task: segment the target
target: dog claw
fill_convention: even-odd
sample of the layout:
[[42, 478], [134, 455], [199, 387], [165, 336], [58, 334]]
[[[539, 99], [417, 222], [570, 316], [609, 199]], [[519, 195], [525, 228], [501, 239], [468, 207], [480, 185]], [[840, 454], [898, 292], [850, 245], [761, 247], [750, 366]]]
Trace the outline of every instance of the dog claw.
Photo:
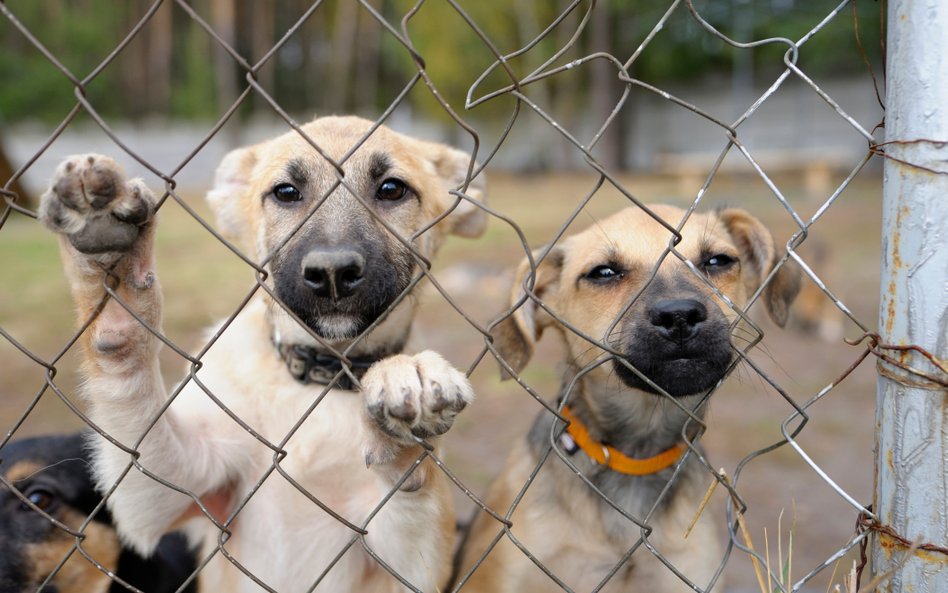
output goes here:
[[390, 409], [389, 411], [389, 415], [400, 420], [407, 422], [412, 422], [415, 418], [417, 414], [417, 411], [415, 407], [411, 402], [411, 393], [406, 394], [406, 395], [403, 403]]
[[384, 402], [385, 392], [383, 391], [379, 393], [379, 399], [367, 405], [367, 409], [371, 417], [372, 417], [378, 421], [384, 420], [385, 411]]
[[431, 407], [431, 411], [436, 413], [441, 412], [447, 408], [457, 404], [452, 399], [445, 396], [440, 386], [434, 389], [435, 397]]
[[466, 408], [468, 402], [464, 399], [459, 394], [453, 399], [452, 408], [455, 413], [459, 413]]
[[118, 211], [113, 212], [113, 216], [118, 220], [122, 222], [138, 226], [147, 222], [151, 214], [151, 209], [148, 203], [140, 199], [140, 189], [134, 188], [132, 192], [136, 199], [127, 211]]
[[446, 428], [443, 430], [431, 430], [423, 426], [419, 426], [411, 429], [411, 434], [416, 437], [420, 439], [427, 439], [437, 435], [442, 434], [446, 432]]

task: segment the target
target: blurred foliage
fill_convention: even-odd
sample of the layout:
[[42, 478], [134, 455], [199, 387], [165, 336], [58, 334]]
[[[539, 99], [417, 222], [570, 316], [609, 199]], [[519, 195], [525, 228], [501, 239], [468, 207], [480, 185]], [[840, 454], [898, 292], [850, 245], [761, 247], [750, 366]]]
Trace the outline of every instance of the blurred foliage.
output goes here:
[[[119, 40], [111, 32], [119, 30], [120, 19], [114, 5], [107, 0], [93, 0], [88, 2], [7, 2], [8, 7], [14, 14], [62, 64], [81, 80]], [[0, 17], [0, 112], [7, 120], [28, 117], [62, 118], [76, 102], [71, 82], [17, 30], [6, 18]], [[90, 85], [87, 97], [106, 112], [120, 112], [122, 100], [109, 89], [118, 73], [114, 71], [105, 71], [95, 85]]]
[[[375, 113], [389, 105], [417, 71], [409, 52], [361, 6], [344, 4], [355, 0], [325, 1], [260, 70], [258, 80], [288, 112], [362, 111]], [[151, 113], [175, 117], [206, 118], [221, 113], [246, 86], [245, 73], [179, 5], [166, 0], [158, 11], [169, 11], [163, 30], [150, 21], [141, 32], [150, 42], [135, 40], [86, 87], [88, 100], [106, 117], [137, 117]], [[4, 5], [79, 80], [91, 73], [154, 3], [146, 0], [5, 0]], [[426, 70], [443, 98], [460, 112], [471, 83], [497, 59], [453, 6], [442, 0], [372, 0], [372, 6], [398, 31], [405, 16], [417, 8], [405, 25], [411, 43], [424, 59]], [[771, 44], [749, 52], [731, 47], [702, 28], [682, 4], [631, 67], [631, 75], [657, 85], [714, 74], [726, 75], [741, 67], [757, 78], [781, 72], [786, 45]], [[9, 122], [30, 118], [60, 121], [76, 103], [71, 82], [4, 16], [0, 14], [0, 118]], [[310, 7], [310, 0], [191, 0], [189, 6], [226, 38], [231, 37], [236, 50], [252, 63], [262, 57]], [[701, 16], [723, 33], [745, 41], [770, 37], [800, 38], [831, 10], [834, 3], [797, 0], [696, 0], [695, 5]], [[566, 0], [457, 0], [468, 16], [505, 56], [525, 46], [572, 4]], [[623, 61], [631, 56], [670, 4], [653, 0], [600, 0], [595, 10], [607, 11], [607, 30], [597, 37], [588, 28], [556, 64], [561, 65], [597, 51], [607, 51]], [[866, 71], [857, 47], [852, 12], [848, 9], [803, 46], [799, 59], [810, 76]], [[507, 64], [516, 76], [523, 76], [542, 64], [570, 39], [589, 3], [581, 2], [547, 37]], [[880, 61], [880, 1], [854, 0], [864, 47], [873, 63]], [[588, 67], [547, 85], [546, 92], [582, 105], [594, 82]], [[415, 108], [434, 117], [447, 117], [421, 82], [409, 95]], [[503, 68], [496, 68], [478, 89], [477, 96], [511, 83]], [[259, 96], [240, 108], [244, 115], [267, 105]], [[484, 105], [485, 116], [500, 108], [507, 98]]]

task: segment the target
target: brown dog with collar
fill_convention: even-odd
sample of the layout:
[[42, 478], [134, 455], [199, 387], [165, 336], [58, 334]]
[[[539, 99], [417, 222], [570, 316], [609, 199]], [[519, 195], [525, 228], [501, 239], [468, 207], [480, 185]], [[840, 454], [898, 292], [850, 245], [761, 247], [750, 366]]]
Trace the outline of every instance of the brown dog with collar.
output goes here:
[[[502, 524], [480, 511], [461, 550], [458, 578], [464, 593], [560, 592], [563, 584], [575, 591], [631, 592], [686, 591], [693, 590], [641, 542], [648, 530], [627, 517], [649, 526], [648, 543], [685, 578], [702, 588], [708, 586], [721, 560], [722, 543], [710, 513], [704, 513], [686, 540], [685, 535], [711, 478], [694, 454], [689, 454], [674, 482], [668, 484], [685, 450], [681, 431], [693, 434], [698, 427], [685, 410], [701, 418], [704, 398], [727, 374], [736, 358], [732, 337], [737, 314], [775, 268], [778, 251], [768, 230], [747, 212], [735, 208], [689, 216], [676, 250], [693, 265], [694, 271], [672, 254], [655, 270], [673, 235], [640, 208], [628, 208], [555, 245], [545, 254], [532, 279], [527, 261], [519, 267], [512, 304], [523, 303], [494, 329], [494, 345], [515, 374], [525, 367], [543, 330], [552, 328], [565, 340], [568, 356], [560, 399], [569, 428], [545, 411], [538, 416], [527, 438], [517, 443], [502, 473], [491, 488], [485, 503], [503, 517], [543, 458], [547, 459], [510, 518], [513, 536], [561, 583], [557, 583], [502, 533]], [[799, 285], [798, 271], [784, 265], [771, 278], [760, 296], [775, 322], [783, 324]], [[686, 214], [678, 208], [656, 204], [651, 211], [674, 226]], [[584, 480], [588, 480], [622, 512], [600, 497]], [[600, 339], [615, 355], [595, 345]], [[532, 296], [524, 300], [525, 288], [532, 287]], [[715, 290], [734, 303], [728, 305]], [[486, 552], [483, 563], [470, 572]]]
[[[408, 297], [426, 264], [448, 234], [477, 236], [487, 219], [475, 202], [484, 194], [483, 178], [467, 179], [471, 156], [443, 145], [420, 141], [354, 117], [325, 117], [303, 126], [308, 139], [295, 132], [230, 153], [221, 163], [208, 198], [222, 230], [268, 274], [264, 287], [236, 317], [218, 329], [222, 332], [166, 406], [169, 395], [159, 370], [159, 339], [145, 326], [161, 327], [161, 297], [153, 255], [155, 197], [141, 180], [128, 180], [114, 160], [96, 154], [70, 158], [59, 167], [41, 203], [41, 219], [61, 237], [63, 259], [82, 322], [93, 319], [83, 335], [90, 416], [106, 433], [138, 451], [141, 468], [127, 472], [133, 457], [102, 439], [95, 440], [95, 471], [101, 488], [122, 480], [107, 502], [122, 538], [147, 556], [164, 533], [182, 527], [201, 548], [201, 587], [205, 591], [257, 592], [266, 588], [279, 591], [405, 591], [406, 585], [432, 592], [448, 577], [455, 521], [446, 478], [415, 439], [433, 439], [446, 431], [473, 396], [467, 378], [434, 352], [402, 355], [418, 300]], [[461, 187], [464, 198], [449, 193]]]

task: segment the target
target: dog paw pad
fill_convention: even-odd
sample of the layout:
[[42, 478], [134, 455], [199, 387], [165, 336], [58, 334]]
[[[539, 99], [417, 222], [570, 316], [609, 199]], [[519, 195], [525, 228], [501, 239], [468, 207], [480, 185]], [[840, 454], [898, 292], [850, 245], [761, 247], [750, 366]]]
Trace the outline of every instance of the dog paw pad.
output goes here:
[[155, 199], [140, 180], [128, 180], [122, 168], [112, 159], [99, 155], [72, 156], [59, 166], [46, 193], [41, 197], [40, 218], [52, 231], [65, 235], [78, 252], [92, 255], [128, 251], [138, 238], [141, 228], [153, 218]]

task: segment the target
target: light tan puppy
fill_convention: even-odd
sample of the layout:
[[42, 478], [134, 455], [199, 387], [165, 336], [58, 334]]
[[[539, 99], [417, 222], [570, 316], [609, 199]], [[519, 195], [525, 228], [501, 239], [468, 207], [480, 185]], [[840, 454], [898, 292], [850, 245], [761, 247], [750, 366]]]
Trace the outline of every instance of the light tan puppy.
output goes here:
[[[429, 259], [448, 233], [475, 236], [482, 231], [486, 218], [476, 205], [448, 194], [465, 183], [470, 155], [441, 145], [418, 141], [353, 117], [319, 118], [302, 128], [321, 150], [340, 163], [346, 186], [339, 185], [335, 169], [297, 132], [230, 153], [220, 165], [209, 199], [221, 227], [254, 261], [265, 262], [268, 286], [226, 328], [168, 408], [157, 355], [161, 342], [129, 313], [157, 329], [161, 322], [161, 294], [153, 261], [154, 197], [141, 180], [128, 180], [114, 160], [98, 155], [73, 156], [59, 167], [41, 206], [41, 218], [60, 235], [67, 273], [83, 322], [102, 305], [105, 284], [113, 288], [119, 300], [109, 298], [83, 335], [88, 379], [84, 389], [95, 423], [126, 446], [137, 446], [145, 473], [134, 469], [121, 478], [132, 457], [102, 439], [95, 440], [97, 481], [103, 489], [123, 478], [108, 504], [122, 537], [143, 554], [152, 551], [162, 534], [181, 526], [202, 546], [202, 559], [224, 543], [200, 574], [202, 590], [213, 592], [263, 591], [244, 571], [275, 591], [379, 592], [408, 590], [375, 557], [420, 591], [434, 591], [447, 577], [455, 521], [445, 478], [429, 457], [413, 468], [423, 451], [414, 437], [432, 438], [445, 432], [473, 394], [465, 377], [435, 353], [401, 354], [418, 300], [401, 296], [414, 287], [420, 266], [410, 249]], [[225, 537], [189, 496], [168, 488], [154, 477], [196, 495], [221, 522], [230, 520]], [[344, 351], [363, 390], [357, 392], [337, 355]], [[479, 200], [485, 188], [481, 177], [467, 186], [466, 195]]]
[[[485, 503], [503, 517], [542, 458], [549, 456], [512, 515], [512, 534], [544, 566], [573, 591], [644, 592], [690, 591], [690, 587], [643, 545], [622, 562], [647, 531], [608, 504], [564, 462], [565, 458], [623, 512], [652, 528], [648, 541], [670, 565], [699, 587], [707, 586], [721, 560], [722, 543], [711, 512], [705, 512], [687, 539], [683, 538], [711, 478], [693, 454], [688, 457], [674, 483], [663, 493], [683, 452], [682, 435], [688, 416], [676, 403], [702, 417], [698, 404], [727, 374], [735, 357], [730, 336], [736, 313], [710, 289], [711, 285], [742, 308], [775, 266], [777, 250], [769, 232], [744, 210], [732, 209], [690, 216], [676, 249], [694, 265], [700, 277], [670, 254], [650, 281], [651, 274], [673, 235], [640, 208], [628, 208], [557, 244], [546, 254], [531, 284], [527, 261], [520, 266], [511, 303], [519, 303], [527, 286], [544, 307], [530, 297], [494, 331], [494, 345], [516, 373], [526, 365], [543, 330], [552, 327], [566, 343], [568, 355], [560, 397], [572, 422], [567, 433], [551, 413], [541, 412], [527, 438], [517, 443], [502, 473], [491, 488]], [[564, 590], [504, 536], [460, 590], [466, 593], [558, 592]], [[458, 580], [463, 580], [503, 528], [485, 512], [478, 513], [462, 550]], [[773, 319], [782, 324], [799, 283], [797, 271], [782, 266], [761, 296]], [[653, 212], [675, 226], [685, 211], [657, 204]], [[592, 344], [598, 339], [614, 350], [615, 356]], [[546, 308], [585, 336], [565, 328]], [[692, 437], [699, 426], [693, 421], [686, 430]]]

